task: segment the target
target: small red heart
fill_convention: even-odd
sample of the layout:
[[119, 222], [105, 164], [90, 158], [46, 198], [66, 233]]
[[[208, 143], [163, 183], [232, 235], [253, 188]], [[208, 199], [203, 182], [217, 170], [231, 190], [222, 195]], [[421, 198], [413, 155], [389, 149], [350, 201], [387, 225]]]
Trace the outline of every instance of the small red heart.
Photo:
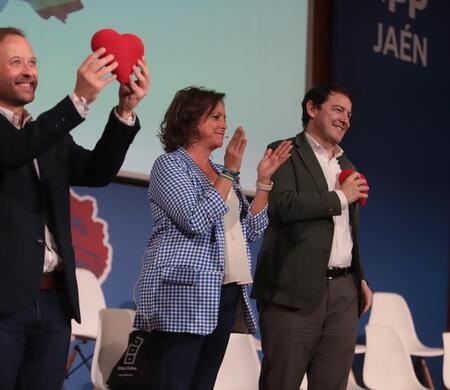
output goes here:
[[112, 29], [103, 29], [96, 32], [91, 39], [91, 47], [93, 51], [103, 47], [107, 50], [103, 55], [114, 54], [114, 60], [118, 62], [118, 67], [113, 71], [117, 76], [117, 80], [122, 84], [128, 83], [129, 77], [132, 73], [132, 67], [137, 64], [138, 60], [142, 58], [144, 54], [144, 46], [140, 38], [133, 34], [129, 33], [123, 35]]
[[[342, 184], [348, 176], [354, 172], [354, 170], [350, 169], [345, 169], [343, 170], [342, 170], [339, 176], [339, 183]], [[365, 206], [366, 202], [367, 202], [367, 198], [362, 198], [358, 199], [358, 201], [361, 206]], [[367, 178], [362, 174], [360, 174], [360, 177], [364, 180], [365, 180], [368, 185], [368, 183]], [[368, 191], [363, 191], [363, 193], [368, 193]]]

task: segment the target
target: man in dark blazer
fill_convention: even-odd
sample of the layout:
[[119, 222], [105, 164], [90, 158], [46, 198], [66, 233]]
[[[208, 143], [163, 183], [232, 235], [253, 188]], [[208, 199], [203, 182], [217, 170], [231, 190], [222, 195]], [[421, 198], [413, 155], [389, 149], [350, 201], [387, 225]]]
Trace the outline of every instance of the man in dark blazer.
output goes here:
[[110, 74], [117, 66], [112, 55], [102, 56], [105, 52], [103, 48], [91, 54], [79, 67], [74, 92], [60, 101], [57, 105], [33, 120], [23, 106], [33, 101], [38, 80], [37, 61], [31, 47], [22, 31], [12, 27], [0, 28], [0, 368], [0, 389], [8, 390], [16, 388], [55, 390], [61, 388], [71, 331], [70, 318], [80, 320], [74, 253], [71, 237], [69, 186], [74, 185], [102, 186], [109, 183], [120, 169], [128, 148], [140, 127], [133, 110], [148, 91], [149, 77], [145, 62], [141, 61], [127, 85], [119, 87], [119, 105], [111, 112], [102, 136], [92, 151], [83, 148], [74, 142], [69, 132], [82, 122], [100, 91], [116, 77]]
[[[306, 371], [311, 389], [330, 390], [345, 390], [353, 358], [356, 337], [358, 316], [369, 309], [372, 294], [365, 280], [359, 254], [358, 225], [358, 200], [367, 198], [368, 186], [338, 145], [349, 128], [352, 104], [350, 93], [337, 84], [327, 83], [315, 87], [308, 91], [302, 103], [304, 131], [292, 139], [294, 146], [291, 157], [273, 176], [273, 187], [269, 200], [269, 226], [265, 233], [258, 259], [252, 295], [257, 298], [264, 355], [260, 380], [260, 390], [297, 390]], [[338, 176], [342, 169], [351, 169], [355, 170], [340, 186]], [[275, 142], [270, 148], [277, 147]]]

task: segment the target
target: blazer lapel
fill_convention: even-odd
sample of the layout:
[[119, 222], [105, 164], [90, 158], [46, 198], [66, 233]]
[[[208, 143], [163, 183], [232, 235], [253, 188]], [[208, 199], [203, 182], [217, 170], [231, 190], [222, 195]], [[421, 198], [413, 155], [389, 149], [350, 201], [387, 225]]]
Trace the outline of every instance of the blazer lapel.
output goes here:
[[337, 160], [342, 170], [346, 169], [350, 169], [355, 170], [355, 169], [354, 165], [348, 160], [344, 152], [344, 154], [343, 154], [337, 158]]
[[296, 150], [315, 182], [319, 193], [328, 191], [328, 186], [327, 182], [320, 165], [307, 139], [304, 131], [296, 135]]
[[[6, 117], [0, 114], [0, 119], [3, 123], [5, 123], [0, 126], [1, 131], [7, 134], [11, 134], [12, 136], [16, 133], [22, 130], [18, 129], [11, 123], [9, 121]], [[36, 172], [36, 171], [33, 160], [23, 165], [26, 165], [33, 182], [40, 188], [40, 183], [39, 178]]]

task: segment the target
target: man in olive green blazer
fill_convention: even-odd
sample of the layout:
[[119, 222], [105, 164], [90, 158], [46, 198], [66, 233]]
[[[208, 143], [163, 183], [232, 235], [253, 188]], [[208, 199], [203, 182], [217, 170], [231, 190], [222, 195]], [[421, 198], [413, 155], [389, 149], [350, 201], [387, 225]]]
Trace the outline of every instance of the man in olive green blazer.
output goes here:
[[[351, 97], [348, 91], [336, 84], [328, 83], [313, 87], [306, 95], [302, 103], [304, 131], [291, 140], [294, 145], [291, 158], [273, 175], [273, 187], [269, 200], [269, 226], [266, 231], [259, 255], [252, 294], [257, 299], [264, 356], [260, 380], [260, 389], [298, 389], [305, 373], [312, 388], [334, 390], [345, 389], [353, 357], [356, 338], [358, 316], [369, 309], [372, 294], [366, 282], [359, 255], [358, 222], [359, 200], [367, 198], [368, 186], [338, 145], [349, 127], [351, 115]], [[353, 169], [353, 173], [340, 185], [337, 177], [343, 169]], [[277, 147], [275, 142], [270, 148]]]

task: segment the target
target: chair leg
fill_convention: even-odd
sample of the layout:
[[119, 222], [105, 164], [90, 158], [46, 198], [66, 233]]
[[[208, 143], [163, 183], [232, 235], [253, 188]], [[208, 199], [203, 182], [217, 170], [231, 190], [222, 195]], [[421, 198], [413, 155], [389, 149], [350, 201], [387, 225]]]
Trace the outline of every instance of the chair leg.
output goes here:
[[[93, 354], [91, 354], [87, 357], [84, 355], [79, 345], [80, 344], [76, 345], [75, 345], [69, 356], [66, 366], [65, 377], [67, 380], [71, 374], [77, 370], [83, 365], [90, 371], [91, 368], [90, 363], [91, 358], [92, 360]], [[81, 361], [77, 366], [72, 369], [71, 368], [74, 360], [77, 354], [79, 354]]]
[[68, 357], [65, 370], [65, 375], [66, 379], [68, 378], [68, 374], [78, 353], [80, 350], [78, 346], [75, 346], [71, 351]]
[[357, 384], [356, 381], [354, 374], [353, 369], [351, 369], [349, 375], [349, 382], [353, 384]]
[[431, 375], [425, 359], [424, 358], [420, 358], [419, 362], [422, 369], [423, 375], [424, 380], [426, 385], [429, 389], [435, 389]]
[[80, 348], [77, 349], [79, 349], [78, 352], [82, 361], [82, 364], [84, 364], [90, 372], [91, 367], [90, 364], [90, 360], [92, 359], [93, 355], [94, 354], [91, 354], [87, 357], [84, 355]]

